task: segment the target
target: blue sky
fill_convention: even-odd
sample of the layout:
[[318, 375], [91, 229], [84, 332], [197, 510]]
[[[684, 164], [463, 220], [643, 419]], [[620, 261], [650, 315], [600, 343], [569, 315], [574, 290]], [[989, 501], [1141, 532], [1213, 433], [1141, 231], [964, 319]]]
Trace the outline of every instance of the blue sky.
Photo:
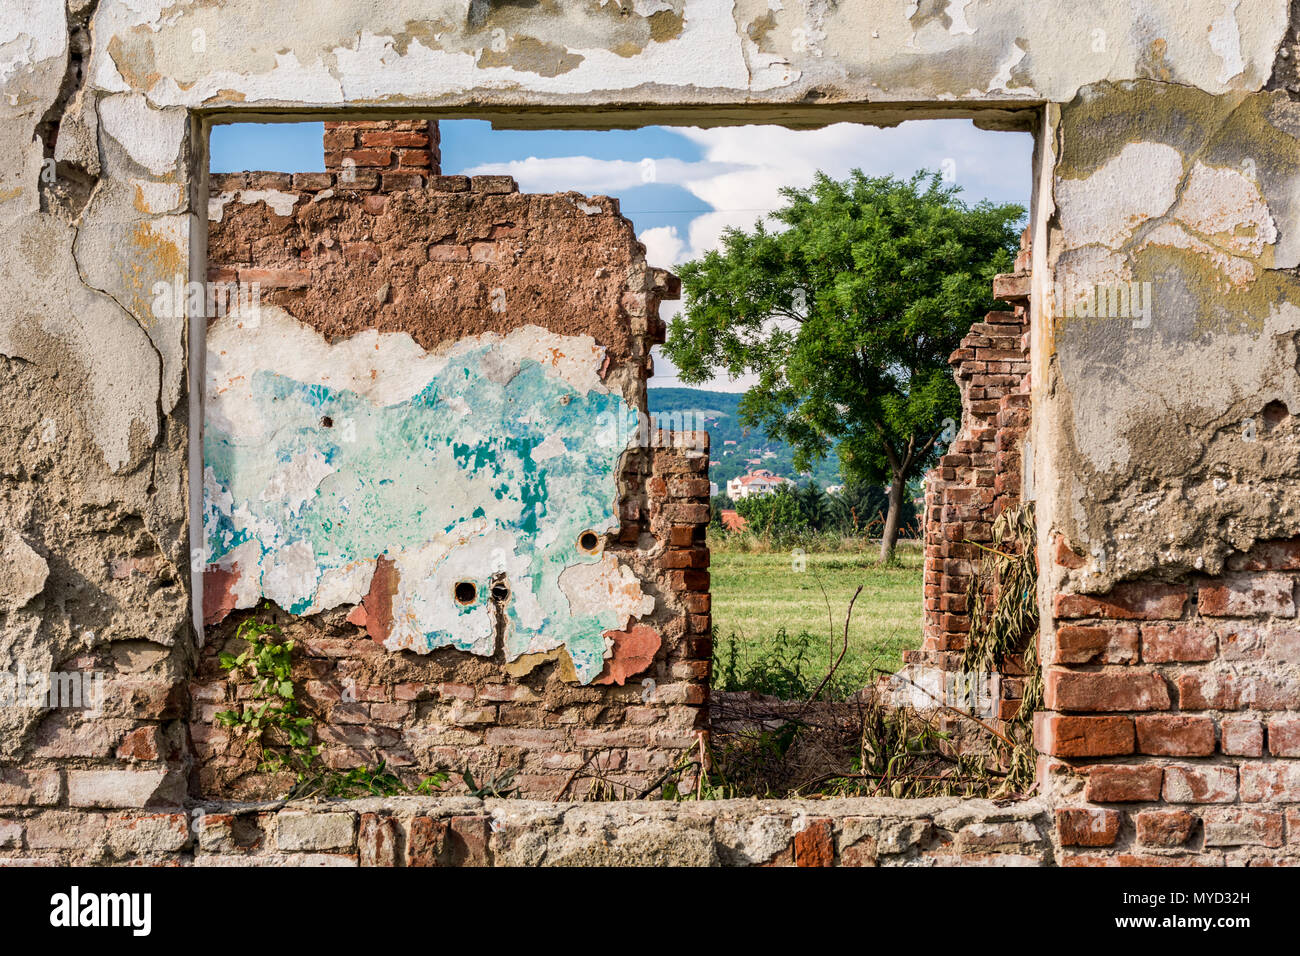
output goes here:
[[[818, 169], [840, 178], [856, 167], [871, 175], [909, 176], [919, 168], [938, 170], [963, 189], [963, 198], [971, 203], [984, 199], [1029, 205], [1031, 140], [1029, 134], [983, 132], [965, 120], [915, 121], [884, 129], [848, 124], [799, 131], [759, 126], [714, 128], [666, 127], [604, 131], [493, 130], [487, 121], [459, 120], [440, 122], [444, 174], [506, 173], [515, 176], [524, 192], [577, 191], [618, 196], [623, 214], [632, 220], [654, 266], [670, 267], [714, 248], [726, 226], [746, 228], [781, 204], [777, 189], [786, 185], [807, 186]], [[211, 171], [218, 172], [258, 169], [290, 172], [323, 170], [320, 123], [292, 124], [242, 124], [214, 127], [211, 139]], [[677, 384], [671, 363], [656, 353], [655, 387]], [[708, 387], [742, 391], [749, 382], [717, 380]], [[677, 304], [665, 303], [661, 314], [670, 319]]]

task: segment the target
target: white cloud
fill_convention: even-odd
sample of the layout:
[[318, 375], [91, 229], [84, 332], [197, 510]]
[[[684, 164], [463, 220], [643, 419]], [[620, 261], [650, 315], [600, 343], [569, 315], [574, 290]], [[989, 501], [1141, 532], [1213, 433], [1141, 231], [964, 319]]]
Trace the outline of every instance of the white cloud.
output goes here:
[[[756, 220], [784, 204], [779, 191], [784, 186], [807, 187], [818, 169], [837, 179], [860, 167], [868, 176], [893, 175], [905, 179], [921, 168], [947, 173], [962, 190], [962, 198], [970, 204], [985, 198], [998, 202], [1029, 203], [1032, 139], [1027, 135], [982, 131], [966, 120], [908, 122], [889, 129], [842, 123], [815, 130], [793, 130], [770, 126], [725, 127], [712, 129], [676, 128], [672, 130], [700, 148], [702, 159], [603, 160], [582, 156], [527, 160], [478, 166], [469, 174], [502, 173], [514, 176], [525, 191], [577, 190], [612, 195], [651, 182], [681, 186], [713, 209], [694, 217], [684, 226], [655, 226], [640, 233], [652, 265], [669, 268], [716, 248], [726, 227], [751, 228]], [[656, 350], [655, 386], [675, 384], [676, 369]], [[748, 378], [735, 382], [716, 380], [706, 386], [722, 390], [742, 390], [753, 383]], [[669, 320], [679, 306], [665, 303], [661, 313]]]
[[692, 162], [670, 157], [650, 157], [640, 160], [606, 160], [583, 156], [542, 158], [534, 157], [506, 162], [481, 164], [464, 171], [466, 175], [509, 175], [515, 178], [524, 192], [550, 192], [576, 190], [589, 194], [614, 195], [621, 191], [654, 183], [683, 186], [742, 169], [742, 164], [727, 164], [704, 161]]
[[686, 243], [675, 226], [660, 226], [643, 230], [638, 237], [647, 249], [647, 261], [652, 265], [666, 268], [685, 260]]

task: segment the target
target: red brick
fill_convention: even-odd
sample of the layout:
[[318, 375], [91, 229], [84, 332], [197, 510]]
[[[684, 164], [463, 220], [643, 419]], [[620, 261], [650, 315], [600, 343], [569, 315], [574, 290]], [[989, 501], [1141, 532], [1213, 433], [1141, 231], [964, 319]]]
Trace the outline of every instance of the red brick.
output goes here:
[[1265, 649], [1264, 656], [1271, 660], [1283, 663], [1300, 663], [1300, 630], [1293, 625], [1287, 625], [1283, 627], [1275, 627], [1265, 633]]
[[433, 244], [428, 247], [427, 255], [430, 261], [437, 262], [459, 261], [468, 262], [470, 258], [470, 252], [467, 246], [451, 244]]
[[1215, 721], [1207, 716], [1163, 715], [1144, 715], [1136, 718], [1137, 749], [1139, 753], [1166, 756], [1207, 756], [1213, 753], [1215, 748]]
[[1284, 757], [1300, 757], [1300, 715], [1280, 715], [1269, 717], [1267, 725], [1267, 734], [1268, 750], [1273, 756]]
[[160, 760], [165, 746], [160, 728], [156, 726], [144, 726], [130, 732], [123, 739], [116, 751], [116, 758], [121, 759], [130, 759], [151, 761]]
[[682, 596], [682, 602], [684, 607], [689, 613], [696, 614], [705, 614], [710, 612], [711, 608], [711, 595], [706, 593], [687, 593]]
[[794, 858], [796, 867], [831, 867], [834, 861], [832, 820], [827, 819], [810, 820], [805, 828], [794, 835]]
[[1217, 643], [1215, 632], [1204, 624], [1189, 624], [1182, 623], [1169, 625], [1143, 625], [1141, 629], [1142, 639], [1142, 660], [1147, 663], [1180, 662], [1199, 662], [1212, 660], [1216, 657]]
[[1122, 814], [1117, 810], [1096, 808], [1067, 808], [1056, 810], [1055, 814], [1058, 837], [1062, 846], [1110, 846], [1116, 842], [1122, 821]]
[[374, 130], [361, 132], [361, 141], [364, 146], [371, 147], [427, 147], [429, 143], [429, 137], [427, 133], [414, 131]]
[[1170, 705], [1168, 689], [1163, 678], [1156, 672], [1132, 669], [1096, 672], [1079, 672], [1056, 669], [1049, 669], [1046, 676], [1045, 689], [1045, 705], [1048, 710], [1071, 711], [1144, 711], [1169, 709]]
[[1279, 573], [1247, 573], [1226, 575], [1219, 579], [1202, 584], [1198, 587], [1198, 608], [1200, 615], [1216, 617], [1261, 617], [1266, 616], [1295, 617], [1295, 609], [1293, 596], [1294, 582], [1292, 577]]
[[435, 819], [424, 816], [417, 816], [411, 820], [407, 842], [407, 865], [413, 867], [489, 866], [488, 848], [489, 822], [487, 816], [461, 816], [448, 819]]
[[1257, 845], [1269, 847], [1281, 847], [1284, 842], [1284, 815], [1282, 809], [1274, 810], [1235, 806], [1208, 808], [1200, 812], [1204, 822], [1205, 846], [1224, 846]]
[[1228, 562], [1229, 568], [1234, 571], [1275, 571], [1300, 570], [1300, 539], [1258, 542], [1245, 554], [1233, 555]]
[[1086, 558], [1072, 549], [1063, 537], [1056, 535], [1054, 541], [1054, 560], [1057, 565], [1070, 569], [1077, 569], [1083, 567], [1086, 563]]
[[1179, 692], [1180, 708], [1184, 710], [1205, 709], [1234, 710], [1246, 707], [1255, 710], [1285, 710], [1296, 706], [1296, 691], [1292, 680], [1288, 674], [1282, 672], [1243, 675], [1225, 672], [1200, 671], [1180, 675], [1177, 680]]
[[1260, 720], [1250, 717], [1224, 717], [1220, 723], [1221, 749], [1224, 754], [1257, 757], [1262, 755], [1264, 740], [1263, 725]]
[[1251, 803], [1265, 801], [1288, 803], [1300, 803], [1300, 764], [1287, 761], [1269, 763], [1245, 762], [1240, 766], [1240, 793], [1242, 801]]
[[392, 158], [391, 150], [379, 148], [354, 148], [341, 151], [329, 151], [325, 153], [324, 161], [327, 169], [335, 169], [341, 167], [345, 161], [350, 160], [358, 167], [388, 167]]
[[1062, 626], [1056, 630], [1054, 663], [1067, 664], [1083, 664], [1096, 662], [1119, 664], [1137, 663], [1139, 656], [1139, 631], [1135, 625], [1114, 625], [1110, 626]]
[[248, 284], [256, 283], [263, 289], [296, 289], [305, 288], [310, 285], [310, 276], [306, 270], [282, 268], [278, 269], [268, 268], [239, 268], [239, 281]]
[[[669, 529], [669, 545], [679, 547], [689, 547], [694, 543], [695, 537], [695, 526], [687, 525], [685, 526], [675, 526]], [[656, 480], [662, 482], [664, 479], [652, 479], [652, 482]]]
[[404, 171], [391, 171], [383, 172], [381, 177], [383, 190], [387, 192], [405, 191], [423, 189], [425, 182], [424, 176], [420, 172]]
[[326, 152], [336, 152], [354, 147], [357, 143], [357, 131], [350, 127], [334, 127], [327, 123], [323, 136], [323, 147]]
[[1227, 620], [1214, 621], [1217, 634], [1218, 656], [1223, 660], [1229, 661], [1240, 660], [1257, 660], [1263, 656], [1265, 643], [1271, 631], [1265, 626]]
[[1093, 717], [1077, 717], [1040, 712], [1034, 715], [1035, 741], [1040, 752], [1059, 757], [1084, 757], [1132, 754], [1134, 746], [1134, 726], [1132, 718], [1115, 716]]
[[1235, 801], [1237, 796], [1237, 772], [1235, 767], [1219, 765], [1172, 765], [1165, 768], [1162, 796], [1165, 801], [1171, 803], [1230, 803]]
[[1185, 588], [1157, 583], [1134, 582], [1118, 585], [1105, 595], [1057, 594], [1054, 598], [1054, 614], [1058, 619], [1089, 618], [1147, 620], [1174, 619], [1181, 617], [1187, 598]]
[[392, 867], [397, 866], [398, 827], [394, 818], [373, 813], [366, 813], [361, 815], [358, 839], [359, 861], [360, 866], [381, 867]]
[[428, 149], [403, 149], [398, 152], [398, 166], [405, 168], [430, 168], [432, 163], [432, 155]]
[[709, 590], [709, 583], [710, 577], [708, 572], [697, 570], [675, 570], [668, 573], [669, 588], [675, 592], [696, 591], [704, 592]]
[[1089, 767], [1085, 795], [1089, 801], [1104, 803], [1117, 802], [1145, 802], [1159, 799], [1163, 777], [1163, 769], [1158, 766], [1115, 764]]
[[1176, 679], [1180, 708], [1184, 710], [1212, 709], [1225, 710], [1234, 710], [1240, 706], [1240, 694], [1234, 675], [1209, 672], [1194, 672], [1179, 675]]
[[682, 549], [680, 550], [670, 550], [664, 553], [660, 562], [660, 566], [666, 569], [697, 568], [706, 568], [709, 563], [709, 552], [704, 549]]
[[1147, 846], [1174, 847], [1185, 845], [1193, 835], [1198, 819], [1195, 815], [1183, 810], [1148, 810], [1137, 814], [1135, 822], [1138, 842]]

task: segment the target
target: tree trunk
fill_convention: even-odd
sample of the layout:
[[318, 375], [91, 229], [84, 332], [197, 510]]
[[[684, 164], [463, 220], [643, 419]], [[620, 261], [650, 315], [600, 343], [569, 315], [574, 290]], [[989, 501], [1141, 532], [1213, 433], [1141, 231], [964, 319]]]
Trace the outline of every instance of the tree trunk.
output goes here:
[[892, 556], [896, 546], [899, 530], [902, 504], [906, 486], [901, 477], [896, 475], [891, 484], [888, 499], [888, 509], [881, 539], [880, 559], [882, 563], [888, 562]]

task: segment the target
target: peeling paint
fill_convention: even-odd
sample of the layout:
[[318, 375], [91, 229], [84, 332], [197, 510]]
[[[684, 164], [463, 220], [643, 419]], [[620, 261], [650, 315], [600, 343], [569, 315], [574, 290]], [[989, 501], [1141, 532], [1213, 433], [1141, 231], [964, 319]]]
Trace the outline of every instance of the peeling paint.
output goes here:
[[[211, 567], [238, 579], [216, 578], [233, 607], [250, 607], [264, 596], [297, 615], [362, 602], [367, 631], [389, 649], [426, 652], [444, 646], [490, 657], [500, 645], [507, 661], [563, 647], [584, 684], [599, 675], [610, 647], [605, 635], [654, 610], [654, 598], [643, 594], [637, 577], [610, 553], [587, 554], [577, 543], [584, 531], [601, 535], [617, 528], [615, 472], [623, 449], [603, 441], [600, 423], [634, 413], [597, 376], [604, 354], [589, 336], [559, 336], [530, 325], [509, 334], [467, 337], [426, 353], [404, 333], [363, 333], [332, 345], [280, 309], [265, 306], [258, 317], [231, 312], [210, 328], [205, 433], [205, 526]], [[500, 577], [511, 593], [501, 609], [490, 598], [491, 583]]]

